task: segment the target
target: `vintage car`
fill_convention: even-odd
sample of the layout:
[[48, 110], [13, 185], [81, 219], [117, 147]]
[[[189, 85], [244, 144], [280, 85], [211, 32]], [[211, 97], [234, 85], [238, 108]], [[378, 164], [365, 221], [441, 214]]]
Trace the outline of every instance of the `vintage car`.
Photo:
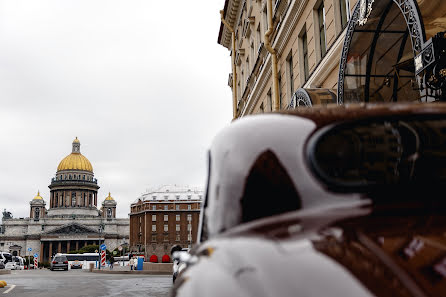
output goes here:
[[428, 104], [358, 105], [304, 109], [284, 114], [272, 114], [252, 116], [235, 121], [215, 138], [210, 149], [208, 183], [200, 219], [199, 244], [192, 249], [186, 268], [176, 281], [172, 290], [174, 296], [446, 296], [446, 201], [444, 191], [446, 183], [446, 103]]

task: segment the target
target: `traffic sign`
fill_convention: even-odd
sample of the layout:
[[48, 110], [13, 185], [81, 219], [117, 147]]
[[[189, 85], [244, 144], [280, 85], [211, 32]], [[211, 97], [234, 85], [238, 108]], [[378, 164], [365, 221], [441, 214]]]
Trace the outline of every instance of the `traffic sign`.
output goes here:
[[28, 251], [32, 251], [32, 248], [30, 247], [29, 246]]
[[103, 251], [107, 250], [106, 249], [106, 245], [105, 244], [101, 244], [100, 249]]
[[118, 250], [121, 251], [123, 250], [122, 246], [118, 246]]
[[37, 258], [38, 256], [38, 254], [36, 252], [33, 256], [35, 257], [33, 258]]

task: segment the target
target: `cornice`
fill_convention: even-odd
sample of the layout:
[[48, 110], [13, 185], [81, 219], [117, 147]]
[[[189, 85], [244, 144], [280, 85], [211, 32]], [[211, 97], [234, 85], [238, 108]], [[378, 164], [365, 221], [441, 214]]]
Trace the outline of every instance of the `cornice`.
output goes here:
[[[236, 25], [237, 27], [238, 20], [240, 17], [240, 12], [241, 4], [246, 0], [229, 0], [228, 4], [227, 9], [225, 12], [225, 19], [236, 31]], [[225, 47], [229, 49], [231, 46], [231, 33], [229, 29], [224, 26], [223, 25], [223, 30], [222, 35], [221, 44]]]

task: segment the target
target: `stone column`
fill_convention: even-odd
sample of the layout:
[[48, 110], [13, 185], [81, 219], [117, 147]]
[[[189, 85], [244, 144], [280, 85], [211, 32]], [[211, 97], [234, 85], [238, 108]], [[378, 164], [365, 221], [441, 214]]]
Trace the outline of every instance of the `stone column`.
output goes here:
[[61, 243], [59, 240], [58, 245], [58, 253], [61, 253]]
[[67, 254], [70, 250], [70, 248], [71, 242], [69, 241], [67, 241]]
[[98, 207], [97, 206], [97, 192], [95, 192], [94, 195], [94, 206]]
[[50, 240], [49, 245], [49, 261], [51, 261], [52, 257], [52, 243]]
[[87, 246], [87, 241], [85, 239], [84, 243], [84, 247]]
[[79, 250], [79, 241], [77, 240], [75, 244], [76, 244], [76, 250]]

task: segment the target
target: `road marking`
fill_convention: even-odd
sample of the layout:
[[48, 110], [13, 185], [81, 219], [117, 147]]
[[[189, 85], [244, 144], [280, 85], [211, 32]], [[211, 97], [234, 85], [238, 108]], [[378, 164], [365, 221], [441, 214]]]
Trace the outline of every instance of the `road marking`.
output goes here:
[[11, 291], [17, 286], [15, 285], [11, 285], [11, 287], [7, 290], [4, 292], [3, 293], [3, 294], [7, 294]]

